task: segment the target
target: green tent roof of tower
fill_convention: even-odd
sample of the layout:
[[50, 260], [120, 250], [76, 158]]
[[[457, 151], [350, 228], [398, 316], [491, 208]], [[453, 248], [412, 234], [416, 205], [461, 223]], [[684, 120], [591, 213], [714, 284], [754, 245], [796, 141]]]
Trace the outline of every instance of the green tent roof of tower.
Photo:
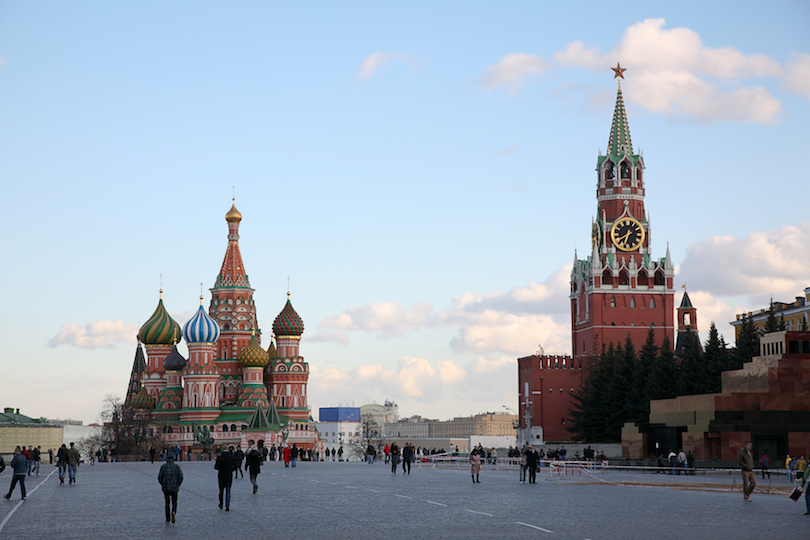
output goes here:
[[598, 159], [597, 167], [601, 167], [604, 161], [609, 159], [617, 164], [624, 159], [630, 160], [635, 166], [640, 164], [643, 168], [643, 159], [639, 154], [634, 154], [628, 120], [622, 94], [621, 85], [618, 86], [616, 101], [606, 155], [600, 155]]

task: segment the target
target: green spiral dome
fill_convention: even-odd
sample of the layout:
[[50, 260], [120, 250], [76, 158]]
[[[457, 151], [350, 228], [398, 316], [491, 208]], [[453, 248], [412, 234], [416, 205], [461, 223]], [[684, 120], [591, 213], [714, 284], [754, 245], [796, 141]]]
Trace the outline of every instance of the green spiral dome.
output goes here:
[[142, 343], [152, 345], [172, 345], [178, 343], [182, 336], [182, 332], [178, 323], [171, 318], [163, 305], [162, 294], [156, 309], [152, 315], [141, 328], [138, 334], [138, 338]]
[[140, 391], [135, 396], [132, 401], [133, 407], [137, 409], [153, 409], [155, 405], [155, 401], [148, 393], [145, 387], [142, 387]]

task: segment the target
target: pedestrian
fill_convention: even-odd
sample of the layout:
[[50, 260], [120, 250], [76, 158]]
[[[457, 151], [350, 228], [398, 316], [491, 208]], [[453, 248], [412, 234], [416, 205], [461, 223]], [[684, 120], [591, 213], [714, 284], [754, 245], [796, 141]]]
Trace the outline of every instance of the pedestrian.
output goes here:
[[0, 454], [0, 473], [1, 473], [5, 470], [6, 466], [4, 458]]
[[241, 450], [241, 446], [237, 444], [236, 449], [234, 456], [235, 464], [236, 466], [234, 472], [234, 477], [235, 479], [239, 477], [240, 474], [243, 479], [244, 476], [242, 470], [242, 463], [245, 457], [245, 453]]
[[336, 449], [333, 447], [331, 450], [332, 461], [335, 462], [336, 458]]
[[679, 468], [684, 469], [684, 474], [686, 474], [687, 458], [686, 454], [684, 453], [682, 449], [679, 449], [678, 458], [678, 466]]
[[368, 464], [373, 464], [374, 460], [375, 450], [372, 444], [369, 444], [367, 448], [367, 460]]
[[384, 450], [385, 459], [384, 464], [388, 464], [390, 460], [390, 448], [389, 444], [385, 443], [387, 444], [384, 446]]
[[97, 449], [95, 454], [96, 458], [96, 459], [98, 462], [102, 462], [102, 453], [101, 449]]
[[166, 523], [175, 523], [176, 518], [178, 495], [179, 488], [183, 481], [183, 473], [180, 467], [175, 463], [174, 452], [169, 452], [166, 457], [166, 462], [161, 466], [158, 476], [158, 481], [162, 487], [165, 501], [165, 511]]
[[66, 445], [63, 443], [57, 452], [57, 465], [59, 473], [60, 484], [64, 484], [64, 480], [66, 476], [67, 471], [68, 457], [68, 451]]
[[481, 457], [476, 449], [470, 455], [469, 462], [470, 460], [472, 481], [475, 485], [475, 483], [480, 483], [479, 475], [481, 468]]
[[538, 452], [532, 445], [528, 445], [527, 454], [527, 464], [529, 476], [528, 482], [531, 484], [536, 484], [536, 473], [540, 458]]
[[770, 466], [770, 461], [767, 454], [763, 454], [762, 459], [761, 457], [760, 463], [762, 471], [762, 478], [764, 481], [766, 473], [770, 480], [770, 474], [769, 470]]
[[223, 493], [224, 495], [225, 510], [229, 511], [233, 473], [235, 462], [233, 456], [227, 447], [217, 457], [215, 464], [215, 468], [218, 472], [219, 502], [219, 508], [223, 509]]
[[291, 452], [290, 448], [286, 445], [285, 445], [282, 451], [284, 464], [285, 468], [289, 468], [289, 466], [291, 459]]
[[391, 452], [391, 465], [392, 467], [391, 472], [395, 475], [400, 460], [399, 447], [395, 441], [391, 446], [390, 450]]
[[37, 446], [33, 452], [33, 457], [34, 463], [33, 467], [32, 472], [36, 472], [36, 475], [39, 475], [41, 459], [41, 446]]
[[297, 462], [299, 455], [299, 450], [296, 445], [295, 443], [294, 443], [290, 451], [290, 459], [291, 467], [295, 469]]
[[413, 446], [408, 443], [406, 443], [402, 451], [402, 458], [403, 474], [410, 474], [411, 467], [411, 463], [414, 457]]
[[10, 464], [13, 471], [12, 480], [8, 494], [3, 497], [7, 500], [10, 499], [16, 485], [19, 481], [22, 496], [21, 499], [26, 501], [26, 495], [25, 478], [28, 466], [28, 462], [19, 445], [14, 450], [14, 456]]
[[69, 484], [73, 484], [76, 483], [76, 475], [78, 466], [81, 458], [78, 449], [76, 449], [73, 442], [70, 443], [70, 448], [68, 451], [68, 460], [67, 464], [69, 480]]
[[[806, 489], [805, 492], [806, 507], [806, 511], [804, 515], [810, 515], [810, 489]], [[809, 476], [810, 468], [806, 468], [804, 472], [801, 485], [804, 490], [804, 488]]]
[[156, 450], [154, 446], [152, 445], [149, 450], [150, 461], [153, 465], [156, 452]]
[[520, 461], [519, 460], [520, 468], [520, 472], [519, 483], [526, 483], [526, 475], [528, 466], [528, 445], [524, 445], [524, 447], [519, 451]]
[[695, 459], [693, 455], [691, 450], [689, 450], [687, 454], [687, 460], [688, 474], [693, 475], [695, 474], [694, 467], [695, 463]]
[[253, 492], [254, 494], [258, 491], [257, 477], [260, 472], [261, 462], [261, 457], [258, 451], [250, 445], [245, 459], [247, 468], [249, 472], [249, 479], [253, 486]]
[[738, 461], [741, 470], [743, 485], [743, 494], [745, 502], [751, 502], [750, 496], [756, 485], [755, 475], [753, 471], [754, 467], [754, 460], [752, 452], [752, 444], [750, 441], [746, 441], [739, 454]]
[[667, 459], [670, 469], [670, 475], [675, 475], [676, 471], [677, 463], [677, 456], [672, 449], [669, 453]]
[[27, 461], [27, 474], [29, 475], [31, 474], [31, 470], [33, 466], [33, 448], [29, 445], [27, 449], [23, 444], [22, 448], [22, 452]]
[[176, 445], [173, 450], [174, 455], [175, 457], [175, 461], [180, 461], [181, 450], [179, 446], [180, 445]]
[[339, 463], [343, 461], [343, 457], [344, 451], [342, 446], [340, 446], [337, 453]]
[[793, 479], [791, 477], [790, 463], [792, 458], [791, 458], [790, 454], [786, 454], [785, 464], [785, 468], [787, 472], [788, 481], [793, 483]]

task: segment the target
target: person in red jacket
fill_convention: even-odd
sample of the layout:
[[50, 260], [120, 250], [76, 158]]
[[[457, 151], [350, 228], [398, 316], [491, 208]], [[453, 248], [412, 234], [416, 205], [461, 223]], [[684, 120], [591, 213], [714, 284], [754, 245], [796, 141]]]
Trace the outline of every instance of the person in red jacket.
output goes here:
[[289, 447], [285, 445], [283, 449], [283, 459], [285, 467], [288, 468], [290, 463], [290, 456], [291, 452]]
[[390, 448], [389, 444], [386, 444], [384, 447], [385, 460], [385, 464], [388, 464], [390, 459]]

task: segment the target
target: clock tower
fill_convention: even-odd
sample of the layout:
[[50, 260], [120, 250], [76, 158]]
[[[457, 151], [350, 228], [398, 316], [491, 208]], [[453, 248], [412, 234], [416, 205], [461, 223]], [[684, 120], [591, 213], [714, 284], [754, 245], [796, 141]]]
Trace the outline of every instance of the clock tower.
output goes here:
[[575, 258], [571, 275], [570, 292], [572, 328], [572, 355], [576, 365], [582, 365], [601, 352], [603, 345], [623, 343], [629, 334], [637, 349], [645, 342], [649, 328], [653, 328], [658, 346], [667, 336], [672, 343], [674, 336], [674, 270], [668, 245], [665, 258], [653, 258], [651, 226], [645, 207], [646, 180], [643, 153], [634, 154], [621, 88], [624, 69], [619, 65], [613, 69], [619, 81], [615, 109], [606, 153], [598, 155], [596, 188], [597, 206], [596, 216], [591, 227], [591, 255], [584, 259]]

